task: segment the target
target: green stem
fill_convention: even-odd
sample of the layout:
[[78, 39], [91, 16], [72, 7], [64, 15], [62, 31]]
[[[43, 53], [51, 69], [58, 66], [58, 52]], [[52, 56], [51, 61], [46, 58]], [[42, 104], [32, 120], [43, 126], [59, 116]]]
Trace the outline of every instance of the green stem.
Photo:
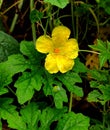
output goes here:
[[[91, 13], [93, 17], [95, 20], [97, 28], [97, 32], [99, 33], [99, 22], [97, 17], [94, 12], [91, 8], [88, 8], [88, 9]], [[75, 1], [74, 4], [86, 4], [82, 1]]]
[[7, 87], [16, 97], [16, 93], [8, 86]]
[[[32, 34], [34, 45], [36, 42], [36, 30], [35, 23], [31, 23], [32, 30]], [[32, 0], [30, 0], [30, 13], [34, 8], [34, 1]]]
[[85, 52], [97, 54], [101, 54], [99, 52], [87, 50], [79, 50], [79, 52]]
[[[15, 27], [17, 19], [18, 19], [18, 15], [20, 14], [15, 14], [13, 19], [12, 22], [10, 29], [10, 33], [12, 33]], [[20, 0], [20, 2], [18, 6], [19, 10], [21, 10], [23, 4], [23, 0]]]
[[70, 93], [70, 97], [69, 108], [69, 112], [71, 112], [72, 108], [72, 99], [73, 95], [71, 91]]
[[76, 16], [76, 38], [78, 42], [78, 16]]
[[106, 112], [106, 105], [104, 103], [103, 110], [103, 130], [107, 129], [105, 127], [106, 118], [105, 120]]
[[71, 13], [72, 21], [72, 25], [73, 37], [75, 37], [75, 25], [74, 20], [75, 22], [74, 17], [74, 0], [71, 0]]

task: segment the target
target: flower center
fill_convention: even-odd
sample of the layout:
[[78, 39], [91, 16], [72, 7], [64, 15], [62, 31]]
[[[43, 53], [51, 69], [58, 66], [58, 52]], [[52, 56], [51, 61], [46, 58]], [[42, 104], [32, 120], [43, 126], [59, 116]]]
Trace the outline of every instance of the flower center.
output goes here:
[[60, 49], [59, 48], [55, 48], [54, 51], [54, 53], [59, 53], [60, 51]]

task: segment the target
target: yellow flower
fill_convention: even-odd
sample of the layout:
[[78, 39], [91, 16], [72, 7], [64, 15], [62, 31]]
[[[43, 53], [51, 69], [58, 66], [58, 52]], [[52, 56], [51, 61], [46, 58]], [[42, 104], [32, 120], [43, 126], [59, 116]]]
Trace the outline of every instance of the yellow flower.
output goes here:
[[47, 35], [43, 35], [38, 38], [36, 42], [36, 48], [39, 52], [44, 53], [48, 53], [46, 58], [45, 61], [45, 67], [48, 72], [52, 74], [53, 73], [57, 73], [59, 71], [62, 73], [64, 73], [70, 70], [71, 70], [74, 65], [74, 60], [78, 55], [78, 44], [76, 39], [72, 38], [68, 39], [70, 35], [70, 31], [69, 28], [68, 28], [64, 26], [58, 26], [54, 28], [52, 32], [52, 36], [51, 37]]

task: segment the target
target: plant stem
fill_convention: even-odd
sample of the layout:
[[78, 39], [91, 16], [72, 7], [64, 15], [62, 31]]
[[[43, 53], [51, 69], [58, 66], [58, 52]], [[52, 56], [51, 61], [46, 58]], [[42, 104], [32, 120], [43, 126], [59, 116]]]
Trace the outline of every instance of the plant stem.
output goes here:
[[75, 36], [78, 42], [78, 16], [76, 16], [76, 36]]
[[[34, 44], [35, 46], [36, 40], [36, 30], [35, 23], [31, 23], [32, 31], [32, 35]], [[30, 13], [34, 8], [34, 1], [32, 0], [30, 0]]]
[[[12, 33], [15, 27], [17, 19], [18, 19], [18, 15], [20, 14], [15, 14], [13, 19], [12, 22], [10, 29], [10, 33]], [[23, 0], [20, 0], [20, 2], [18, 6], [19, 10], [21, 10], [23, 4]]]
[[72, 21], [72, 25], [73, 37], [75, 37], [75, 29], [74, 16], [74, 0], [71, 0], [71, 13]]
[[69, 112], [71, 112], [72, 106], [72, 99], [73, 95], [71, 91], [70, 93], [70, 97], [69, 108]]
[[16, 97], [16, 93], [8, 86], [7, 87]]
[[19, 1], [16, 2], [10, 6], [10, 7], [5, 10], [6, 11], [1, 12], [2, 15], [6, 15], [4, 14], [6, 13], [15, 6], [21, 2]]
[[105, 120], [106, 116], [105, 118], [106, 114], [106, 104], [104, 104], [103, 109], [103, 130], [105, 130], [105, 126], [106, 118]]
[[[97, 28], [97, 33], [99, 33], [99, 24], [98, 19], [96, 15], [93, 10], [89, 7], [88, 9], [91, 13], [93, 17], [95, 20]], [[86, 4], [82, 1], [75, 1], [74, 4]]]
[[99, 52], [87, 50], [79, 50], [79, 52], [85, 52], [97, 54], [101, 54]]

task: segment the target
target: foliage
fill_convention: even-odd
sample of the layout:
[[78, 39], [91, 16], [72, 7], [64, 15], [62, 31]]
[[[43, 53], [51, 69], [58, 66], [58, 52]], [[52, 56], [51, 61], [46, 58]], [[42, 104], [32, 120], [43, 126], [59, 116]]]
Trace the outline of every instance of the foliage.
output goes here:
[[[106, 26], [110, 25], [108, 22], [110, 18], [106, 19], [103, 19], [110, 14], [109, 0], [97, 0], [92, 3], [88, 1], [62, 0], [52, 0], [36, 1], [30, 0], [30, 11], [23, 5], [24, 1], [19, 1], [11, 4], [9, 8], [3, 11], [5, 3], [5, 1], [0, 0], [0, 8], [2, 9], [0, 13], [0, 29], [1, 27], [0, 36], [0, 130], [2, 130], [4, 126], [4, 122], [7, 123], [9, 129], [24, 130], [81, 130], [109, 130], [110, 128], [110, 58], [110, 43], [108, 39], [105, 40], [101, 39], [99, 32], [102, 25]], [[60, 25], [68, 26], [71, 31], [71, 36], [76, 38], [79, 44], [79, 55], [74, 61], [75, 63], [72, 69], [65, 73], [57, 72], [59, 73], [51, 74], [45, 69], [44, 65], [46, 56], [36, 50], [35, 38], [40, 36], [45, 35], [49, 37], [54, 27]], [[24, 36], [22, 40], [18, 39], [14, 37], [16, 33], [16, 27], [19, 23], [19, 20], [22, 20], [26, 13], [28, 17], [30, 26], [27, 30], [22, 26], [23, 22], [27, 22], [28, 20], [22, 22], [21, 26], [24, 28], [25, 32], [32, 27], [32, 36], [30, 35], [31, 33], [25, 38], [26, 34], [20, 33]], [[5, 32], [2, 30], [4, 23], [3, 19], [5, 15], [10, 15], [10, 10], [15, 6], [17, 12], [12, 20], [10, 17], [11, 24], [14, 30], [15, 26], [15, 32], [10, 29], [9, 31]], [[88, 55], [87, 53], [91, 54], [89, 58], [93, 61], [96, 59], [92, 59], [92, 53], [96, 55], [97, 60], [97, 68], [94, 67], [90, 68], [84, 64], [87, 59], [90, 66], [91, 64], [87, 57]], [[90, 41], [88, 36], [90, 28], [96, 28], [97, 32], [97, 39]], [[101, 116], [96, 119], [94, 115], [99, 113]], [[58, 39], [60, 34], [63, 36], [63, 32], [58, 34]], [[89, 104], [90, 106], [90, 111], [88, 115]], [[25, 3], [27, 7], [29, 3]], [[31, 41], [27, 37], [30, 36]], [[94, 113], [94, 109], [98, 112]], [[17, 27], [17, 34], [19, 30]], [[24, 11], [25, 7], [27, 9]], [[71, 9], [68, 11], [69, 7]], [[24, 13], [22, 17], [20, 16]], [[102, 14], [99, 12], [102, 11]]]

